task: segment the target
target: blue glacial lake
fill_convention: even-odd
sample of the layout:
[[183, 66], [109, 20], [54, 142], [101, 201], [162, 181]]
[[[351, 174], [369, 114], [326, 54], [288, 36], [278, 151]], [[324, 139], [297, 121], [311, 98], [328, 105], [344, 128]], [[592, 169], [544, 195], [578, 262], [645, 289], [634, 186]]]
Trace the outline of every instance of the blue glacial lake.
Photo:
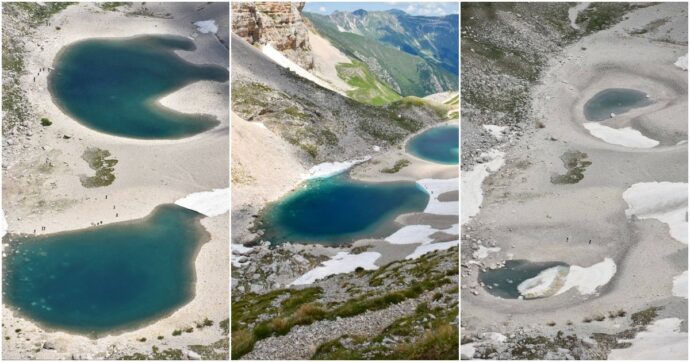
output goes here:
[[407, 152], [426, 160], [444, 164], [459, 164], [459, 126], [437, 126], [429, 129], [411, 138], [406, 145]]
[[169, 314], [190, 301], [194, 297], [196, 280], [194, 262], [199, 249], [209, 236], [199, 221], [202, 216], [194, 211], [172, 204], [158, 206], [148, 217], [139, 220], [35, 237], [5, 236], [11, 240], [3, 266], [3, 300], [22, 315], [48, 328], [61, 329], [92, 336], [115, 330], [133, 328]]
[[190, 38], [175, 36], [139, 36], [134, 38], [111, 39], [91, 39], [77, 42], [63, 48], [56, 57], [53, 68], [49, 76], [49, 88], [55, 102], [65, 113], [84, 125], [98, 131], [119, 136], [142, 139], [176, 139], [194, 135], [215, 127], [219, 122], [213, 116], [198, 114], [186, 114], [166, 108], [159, 103], [159, 99], [189, 84], [204, 80], [222, 82], [228, 81], [229, 71], [223, 67], [215, 65], [197, 65], [184, 60], [174, 51], [195, 51], [195, 44]]
[[610, 88], [599, 92], [584, 104], [584, 113], [587, 120], [592, 121], [601, 121], [610, 118], [612, 112], [617, 115], [627, 112], [632, 109], [646, 106], [654, 103], [648, 98], [646, 93], [634, 89]]
[[309, 180], [299, 189], [288, 194], [285, 198], [267, 206], [260, 221], [264, 234], [263, 238], [275, 245], [287, 242], [333, 244], [341, 244], [368, 237], [382, 237], [391, 234], [398, 228], [393, 222], [399, 214], [424, 211], [430, 196], [414, 182], [369, 183], [352, 180], [345, 173], [333, 177]]
[[524, 281], [533, 278], [540, 274], [544, 270], [558, 266], [569, 266], [565, 263], [559, 262], [532, 262], [525, 260], [508, 260], [503, 267], [495, 269], [488, 269], [484, 272], [479, 272], [479, 281], [483, 282], [486, 286], [491, 286], [491, 288], [484, 287], [491, 294], [502, 298], [511, 299], [517, 299], [521, 294], [517, 287]]

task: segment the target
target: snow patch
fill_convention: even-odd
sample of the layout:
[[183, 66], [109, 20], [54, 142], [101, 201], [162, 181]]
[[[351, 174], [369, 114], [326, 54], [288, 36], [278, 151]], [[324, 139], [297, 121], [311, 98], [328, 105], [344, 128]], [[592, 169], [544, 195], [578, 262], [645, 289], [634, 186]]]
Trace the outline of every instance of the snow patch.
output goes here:
[[286, 57], [282, 53], [268, 44], [262, 47], [262, 53], [268, 57], [279, 65], [292, 71], [301, 77], [311, 81], [322, 87], [339, 93], [343, 94], [331, 86], [332, 85], [316, 76]]
[[391, 235], [385, 238], [385, 241], [394, 244], [411, 244], [420, 243], [425, 244], [433, 241], [433, 239], [429, 236], [440, 230], [435, 229], [428, 225], [408, 225], [398, 230]]
[[205, 34], [210, 33], [216, 34], [218, 31], [218, 27], [215, 22], [215, 20], [203, 20], [205, 21], [200, 21], [194, 22], [194, 24], [197, 28], [198, 31]]
[[686, 55], [684, 55], [678, 58], [674, 65], [675, 66], [683, 70], [688, 70], [688, 55], [686, 52]]
[[349, 169], [354, 165], [368, 161], [371, 157], [367, 155], [366, 157], [349, 161], [337, 162], [327, 162], [316, 165], [309, 169], [308, 173], [305, 175], [303, 175], [303, 179], [327, 178], [341, 173]]
[[505, 135], [505, 131], [507, 128], [507, 126], [487, 125], [483, 125], [483, 128], [489, 132], [492, 136], [498, 140], [502, 140], [503, 139]]
[[607, 359], [614, 360], [688, 360], [688, 333], [680, 331], [683, 320], [676, 318], [666, 318], [658, 320], [647, 326], [645, 331], [641, 331], [632, 340], [619, 340], [619, 342], [629, 342], [633, 344], [630, 347], [621, 349], [613, 349]]
[[323, 279], [331, 275], [343, 273], [349, 273], [360, 267], [367, 270], [379, 269], [377, 265], [375, 265], [375, 261], [381, 257], [381, 254], [377, 252], [363, 252], [359, 254], [350, 254], [347, 252], [339, 252], [332, 258], [324, 262], [319, 266], [311, 270], [293, 281], [290, 285], [300, 285], [311, 284], [318, 280]]
[[424, 213], [440, 215], [458, 215], [459, 211], [459, 201], [454, 201], [442, 202], [437, 199], [441, 194], [452, 191], [458, 191], [458, 178], [453, 179], [426, 179], [418, 180], [417, 183], [419, 185], [430, 195], [429, 202], [425, 208]]
[[216, 189], [209, 191], [193, 193], [181, 199], [175, 201], [175, 204], [198, 212], [206, 216], [211, 217], [221, 215], [229, 211], [230, 205], [230, 188], [224, 189]]
[[472, 256], [476, 259], [483, 259], [487, 257], [488, 257], [489, 253], [496, 253], [500, 251], [502, 249], [499, 247], [486, 247], [480, 244], [478, 250], [474, 251]]
[[670, 235], [675, 239], [685, 244], [688, 244], [688, 222], [687, 218], [688, 210], [688, 183], [660, 182], [644, 182], [634, 184], [623, 193], [623, 198], [629, 206], [625, 213], [628, 218], [635, 216], [640, 219], [656, 219], [668, 225]]
[[678, 297], [688, 299], [688, 271], [685, 271], [679, 275], [674, 277], [673, 280], [672, 295]]
[[462, 204], [461, 223], [463, 224], [479, 213], [481, 205], [483, 201], [483, 194], [482, 185], [484, 180], [490, 173], [495, 172], [504, 165], [504, 153], [497, 150], [492, 150], [485, 153], [480, 157], [488, 158], [488, 162], [476, 165], [472, 170], [463, 172], [461, 176]]
[[581, 294], [594, 294], [598, 288], [608, 283], [615, 274], [617, 269], [615, 262], [610, 258], [606, 258], [601, 262], [588, 267], [582, 267], [575, 265], [571, 265], [567, 274], [564, 285], [555, 294], [561, 294], [575, 287]]
[[579, 13], [580, 12], [584, 10], [589, 6], [589, 2], [584, 2], [576, 5], [568, 9], [568, 16], [570, 21], [570, 25], [573, 29], [580, 30], [580, 28], [576, 23], [577, 17]]
[[407, 256], [406, 259], [410, 260], [411, 259], [416, 259], [430, 252], [441, 250], [446, 250], [459, 245], [459, 240], [455, 240], [453, 241], [444, 242], [438, 243], [428, 244], [424, 244], [417, 247], [414, 252]]
[[633, 148], [652, 148], [658, 145], [659, 142], [643, 135], [641, 132], [630, 127], [626, 127], [617, 129], [606, 126], [596, 122], [585, 122], [583, 125], [592, 135], [608, 143]]
[[468, 343], [466, 344], [462, 344], [461, 347], [461, 359], [464, 360], [470, 360], [474, 359], [474, 355], [476, 351], [475, 347], [476, 343]]
[[518, 285], [518, 290], [524, 298], [529, 299], [547, 297], [553, 295], [558, 292], [563, 283], [568, 272], [568, 266], [556, 266], [542, 271], [535, 277], [525, 280]]
[[7, 234], [8, 226], [7, 222], [5, 217], [4, 210], [0, 209], [0, 238], [4, 237]]

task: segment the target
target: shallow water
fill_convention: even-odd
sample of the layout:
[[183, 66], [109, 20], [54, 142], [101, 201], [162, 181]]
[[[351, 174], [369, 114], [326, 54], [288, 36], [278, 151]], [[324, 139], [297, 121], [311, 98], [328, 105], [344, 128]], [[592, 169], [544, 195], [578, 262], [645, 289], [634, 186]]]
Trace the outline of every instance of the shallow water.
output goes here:
[[407, 151], [416, 156], [424, 159], [443, 164], [458, 164], [459, 160], [459, 127], [455, 126], [441, 126], [431, 128], [418, 135], [410, 139], [406, 146]]
[[208, 239], [208, 235], [199, 222], [200, 214], [176, 205], [161, 205], [145, 219], [108, 225], [81, 230], [24, 238], [15, 238], [8, 249], [3, 268], [3, 301], [18, 310], [20, 314], [48, 327], [73, 331], [81, 334], [96, 335], [103, 332], [132, 327], [168, 314], [190, 301], [194, 296], [195, 274], [194, 261], [201, 244]]
[[159, 99], [189, 84], [203, 80], [225, 82], [229, 76], [227, 69], [216, 65], [196, 65], [183, 60], [175, 51], [195, 51], [194, 41], [185, 37], [173, 36], [141, 36], [132, 38], [112, 39], [93, 39], [76, 42], [63, 48], [56, 57], [49, 79], [49, 88], [55, 102], [69, 115], [86, 126], [98, 131], [119, 136], [144, 139], [173, 139], [194, 135], [212, 128], [218, 124], [218, 120], [208, 115], [186, 114], [163, 107], [158, 103]]
[[653, 103], [647, 96], [646, 93], [632, 89], [614, 88], [606, 89], [598, 93], [585, 103], [584, 108], [585, 117], [590, 121], [601, 121], [610, 118], [611, 113], [618, 115], [634, 108], [644, 107]]
[[502, 298], [513, 299], [517, 299], [521, 294], [518, 289], [518, 285], [524, 281], [535, 277], [544, 270], [557, 266], [567, 266], [567, 263], [557, 262], [532, 262], [525, 260], [507, 260], [503, 268], [495, 269], [487, 269], [487, 272], [479, 272], [479, 281], [483, 282], [486, 286], [491, 286], [491, 288], [484, 288], [491, 294]]
[[404, 213], [424, 211], [430, 196], [414, 182], [370, 183], [355, 181], [343, 174], [327, 178], [310, 180], [301, 188], [291, 193], [283, 199], [268, 206], [261, 220], [264, 233], [263, 239], [268, 240], [273, 244], [288, 242], [331, 244], [346, 243], [363, 237], [384, 237], [394, 232], [396, 227], [393, 222], [396, 216]]

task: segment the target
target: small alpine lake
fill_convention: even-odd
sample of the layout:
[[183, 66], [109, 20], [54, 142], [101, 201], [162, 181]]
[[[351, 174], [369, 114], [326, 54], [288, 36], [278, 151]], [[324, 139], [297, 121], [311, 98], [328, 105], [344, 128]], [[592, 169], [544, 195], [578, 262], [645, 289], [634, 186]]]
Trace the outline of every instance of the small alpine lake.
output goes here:
[[152, 322], [171, 313], [192, 300], [195, 294], [196, 273], [194, 263], [201, 245], [210, 238], [200, 222], [202, 214], [173, 204], [159, 205], [147, 218], [72, 231], [36, 236], [6, 235], [4, 242], [9, 243], [3, 265], [3, 296], [5, 303], [22, 315], [44, 326], [91, 336], [134, 327]]
[[328, 244], [333, 245], [345, 243], [368, 237], [381, 237], [389, 235], [398, 228], [394, 223], [394, 219], [401, 214], [413, 212], [422, 212], [428, 203], [429, 195], [422, 187], [413, 182], [396, 182], [374, 183], [362, 182], [351, 179], [346, 174], [308, 180], [298, 189], [292, 192], [277, 202], [268, 205], [264, 211], [260, 220], [260, 228], [264, 233], [262, 238], [275, 245], [287, 242]]
[[454, 125], [445, 125], [431, 128], [411, 138], [406, 145], [407, 152], [423, 159], [442, 164], [459, 164], [459, 127]]
[[176, 139], [191, 136], [213, 128], [220, 123], [213, 116], [181, 113], [163, 106], [158, 102], [161, 98], [192, 83], [203, 80], [225, 82], [229, 77], [229, 70], [217, 65], [199, 65], [187, 62], [174, 51], [194, 51], [196, 47], [193, 40], [178, 36], [147, 35], [128, 38], [88, 39], [65, 46], [57, 55], [48, 79], [49, 89], [55, 102], [68, 115], [89, 128], [112, 135], [142, 139]]
[[596, 94], [584, 104], [584, 113], [587, 120], [592, 121], [601, 121], [609, 118], [613, 115], [619, 115], [632, 109], [647, 106], [654, 102], [648, 98], [646, 93], [634, 89], [616, 88], [611, 88], [600, 91]]

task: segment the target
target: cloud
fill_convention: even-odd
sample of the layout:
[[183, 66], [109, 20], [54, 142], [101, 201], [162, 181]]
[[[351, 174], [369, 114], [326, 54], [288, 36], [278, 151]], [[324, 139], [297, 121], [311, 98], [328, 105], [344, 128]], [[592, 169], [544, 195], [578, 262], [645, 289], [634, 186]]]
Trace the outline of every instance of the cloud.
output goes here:
[[428, 3], [422, 4], [412, 4], [408, 6], [405, 10], [408, 14], [416, 15], [431, 16], [443, 16], [449, 14], [443, 7], [438, 4]]
[[322, 7], [319, 7], [318, 11], [323, 13], [327, 12], [327, 10], [324, 6], [320, 6]]

